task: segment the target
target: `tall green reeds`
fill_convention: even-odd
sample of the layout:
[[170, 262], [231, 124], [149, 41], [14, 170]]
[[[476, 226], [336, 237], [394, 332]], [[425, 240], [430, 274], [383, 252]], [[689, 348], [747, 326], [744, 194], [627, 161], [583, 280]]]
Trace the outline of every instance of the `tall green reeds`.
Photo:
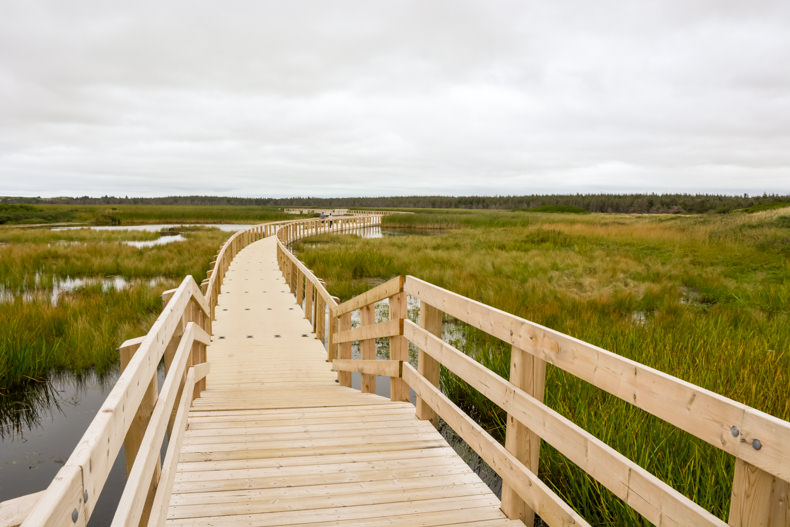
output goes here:
[[[140, 249], [121, 243], [125, 241], [157, 238], [159, 233], [92, 231], [88, 230], [56, 231], [45, 229], [0, 229], [0, 286], [3, 294], [0, 300], [0, 395], [23, 388], [27, 384], [44, 380], [53, 371], [80, 372], [91, 368], [100, 373], [118, 362], [117, 347], [126, 339], [145, 334], [161, 309], [160, 292], [178, 285], [185, 275], [191, 274], [199, 282], [204, 278], [210, 261], [229, 233], [213, 229], [195, 230], [184, 233], [186, 241]], [[53, 302], [51, 295], [52, 284], [67, 277], [91, 279], [86, 286], [61, 294], [57, 302]], [[129, 285], [125, 289], [117, 290], [101, 282], [108, 276], [125, 278]]]
[[[296, 245], [300, 257], [342, 300], [363, 291], [371, 284], [398, 274], [409, 274], [594, 344], [784, 419], [790, 418], [790, 230], [788, 208], [750, 214], [673, 216], [535, 214], [528, 212], [437, 212], [385, 217], [385, 225], [451, 227], [441, 236], [404, 236], [365, 240], [351, 236], [310, 238]], [[723, 519], [728, 515], [733, 466], [732, 457], [678, 429], [556, 368], [548, 367], [546, 403]], [[543, 445], [540, 476], [594, 525], [641, 525], [647, 522], [549, 446]], [[461, 380], [443, 370], [441, 388], [502, 441], [505, 414]], [[508, 376], [509, 350], [503, 343], [472, 328], [462, 328], [463, 338], [457, 339], [462, 350], [504, 377]]]

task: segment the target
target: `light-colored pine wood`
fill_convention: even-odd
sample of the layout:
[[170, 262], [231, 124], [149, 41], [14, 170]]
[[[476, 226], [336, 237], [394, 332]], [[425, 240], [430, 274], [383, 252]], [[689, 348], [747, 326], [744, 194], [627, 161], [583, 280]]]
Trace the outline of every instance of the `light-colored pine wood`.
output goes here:
[[[419, 318], [420, 326], [428, 332], [441, 338], [442, 324], [442, 312], [429, 304], [421, 301]], [[441, 364], [428, 354], [418, 349], [418, 371], [430, 384], [439, 387], [440, 373]], [[419, 396], [416, 400], [416, 414], [419, 419], [423, 419], [431, 421], [435, 427], [438, 427], [438, 416]]]
[[[404, 289], [408, 294], [437, 307], [446, 313], [532, 354], [648, 412], [749, 463], [786, 481], [790, 479], [790, 423], [608, 351], [409, 276], [405, 278]], [[760, 439], [762, 447], [759, 451], [751, 447], [751, 439]], [[735, 438], [730, 432], [734, 425], [743, 433]], [[746, 433], [748, 441], [741, 441]]]
[[736, 459], [729, 518], [729, 526], [734, 527], [790, 527], [790, 483], [780, 479], [740, 459]]
[[[510, 371], [510, 382], [540, 402], [544, 402], [546, 367], [545, 362], [514, 346], [511, 350]], [[505, 447], [534, 474], [538, 474], [539, 463], [540, 437], [513, 416], [508, 414]], [[524, 524], [531, 527], [534, 523], [534, 513], [508, 484], [503, 484], [502, 491], [502, 509], [509, 518], [522, 520]]]
[[[400, 368], [402, 365], [402, 361], [386, 360], [369, 360], [335, 359], [332, 364], [333, 371], [359, 372], [366, 376], [373, 376], [380, 375], [392, 377], [400, 377]], [[363, 390], [363, 393], [371, 393], [371, 389], [367, 391]]]
[[[336, 384], [321, 341], [300, 335], [311, 333], [312, 325], [295, 305], [285, 280], [278, 271], [279, 257], [273, 242], [264, 239], [241, 250], [232, 263], [219, 296], [214, 337], [207, 353], [212, 366], [205, 391], [191, 404], [169, 501], [167, 524], [299, 524], [338, 522], [378, 525], [392, 517], [416, 525], [440, 525], [480, 519], [482, 525], [510, 525], [499, 507], [499, 502], [429, 423], [416, 419], [414, 406]], [[376, 374], [400, 376], [400, 362], [374, 359], [350, 360], [350, 350], [342, 349], [337, 365]], [[345, 328], [350, 327], [350, 312], [343, 315]], [[250, 280], [262, 274], [263, 281]]]
[[[127, 431], [142, 400], [164, 352], [164, 348], [180, 322], [182, 314], [193, 298], [199, 298], [198, 305], [200, 309], [208, 309], [203, 296], [193, 278], [189, 275], [183, 281], [142, 342], [78, 444], [61, 470], [78, 470], [84, 488], [79, 494], [87, 493], [89, 500], [80, 506], [88, 518], [93, 510], [115, 459], [119, 452]], [[50, 485], [42, 499], [42, 503], [52, 503], [68, 507], [65, 501], [74, 489], [62, 485]], [[63, 510], [37, 507], [26, 521], [27, 525], [45, 525], [60, 520], [46, 515], [66, 515]], [[72, 509], [78, 505], [75, 501]], [[63, 481], [69, 478], [59, 478]]]
[[590, 525], [563, 501], [501, 445], [497, 442], [435, 387], [420, 375], [418, 371], [408, 364], [404, 364], [403, 374], [406, 381], [439, 415], [476, 453], [501, 475], [520, 496], [551, 525]]
[[337, 306], [335, 310], [338, 316], [357, 310], [367, 305], [374, 304], [379, 301], [390, 297], [403, 290], [403, 277], [399, 276], [375, 287]]
[[[341, 334], [350, 332], [352, 326], [351, 313], [347, 312], [338, 317], [338, 334]], [[338, 354], [338, 358], [342, 360], [351, 360], [351, 341], [346, 341], [342, 342], [335, 340], [337, 344]], [[341, 386], [350, 387], [351, 385], [351, 376], [349, 372], [340, 370], [338, 372], [338, 381]]]
[[[126, 527], [138, 526], [145, 511], [146, 498], [149, 494], [150, 486], [147, 482], [151, 481], [160, 458], [159, 450], [165, 435], [168, 420], [175, 402], [193, 348], [192, 345], [195, 340], [200, 340], [206, 343], [210, 341], [210, 337], [194, 322], [190, 322], [178, 348], [170, 371], [163, 384], [162, 389], [151, 416], [151, 424], [146, 430], [140, 444], [140, 449], [127, 480], [127, 484], [119, 501], [112, 523], [113, 527], [128, 526]], [[194, 383], [187, 390], [182, 392], [181, 398], [190, 398]], [[183, 389], [187, 389], [184, 382]]]
[[[367, 325], [362, 325], [357, 328], [338, 331], [333, 340], [339, 344], [350, 342], [370, 340], [371, 339], [382, 338], [402, 335], [402, 319], [395, 319]], [[350, 316], [349, 314], [343, 316]]]
[[[398, 322], [400, 326], [399, 336], [394, 336], [390, 337], [390, 359], [398, 361], [408, 362], [408, 343], [406, 339], [403, 335], [403, 321], [408, 318], [407, 303], [407, 295], [403, 291], [403, 281], [400, 276], [400, 292], [394, 295], [389, 297], [389, 316], [391, 322]], [[409, 401], [409, 387], [403, 379], [395, 377], [391, 377], [390, 382], [390, 398], [394, 401]]]
[[[523, 424], [529, 424], [529, 428], [610, 490], [647, 519], [656, 525], [706, 525], [724, 527], [725, 523], [612, 448], [556, 412], [448, 344], [438, 339], [410, 321], [405, 321], [404, 332], [409, 339]], [[519, 493], [520, 498], [527, 500]]]
[[[372, 339], [364, 340], [360, 343], [361, 360], [377, 360], [376, 345], [376, 341]], [[361, 328], [369, 327], [376, 323], [375, 318], [375, 304], [370, 304], [360, 308], [360, 316]], [[363, 393], [375, 393], [376, 389], [376, 374], [362, 373], [360, 381], [360, 388]], [[398, 329], [400, 332], [400, 325]]]
[[[158, 398], [158, 382], [156, 373], [152, 378], [124, 441], [124, 447], [126, 466], [126, 475], [130, 473]], [[141, 524], [145, 523], [150, 513], [150, 508], [153, 503], [156, 490], [156, 485], [159, 480], [161, 472], [158, 458], [150, 480], [147, 484], [148, 488], [141, 516]], [[125, 342], [119, 347], [121, 370], [126, 367], [145, 337], [139, 337]]]
[[[152, 526], [162, 525], [166, 518], [171, 493], [176, 474], [176, 468], [179, 454], [186, 428], [188, 411], [191, 401], [188, 397], [182, 397], [179, 402], [174, 427], [174, 433], [170, 436], [161, 478], [159, 480], [154, 499], [148, 517], [148, 524]], [[205, 362], [188, 369], [182, 393], [189, 393], [197, 382], [209, 373], [209, 365]], [[143, 514], [144, 521], [147, 514]]]
[[1, 502], [0, 503], [0, 527], [19, 527], [32, 510], [38, 503], [44, 491], [37, 492]]

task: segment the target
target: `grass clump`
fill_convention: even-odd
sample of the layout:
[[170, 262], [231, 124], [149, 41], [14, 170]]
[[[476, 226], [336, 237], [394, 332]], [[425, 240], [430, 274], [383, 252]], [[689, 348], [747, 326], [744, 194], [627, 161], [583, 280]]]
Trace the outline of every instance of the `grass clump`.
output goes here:
[[[770, 210], [748, 215], [716, 215], [660, 216], [450, 211], [386, 217], [385, 224], [454, 225], [441, 236], [404, 236], [364, 240], [350, 236], [304, 240], [296, 246], [300, 258], [326, 281], [330, 291], [344, 299], [368, 289], [363, 285], [401, 274], [411, 274], [471, 298], [563, 332], [784, 419], [790, 418], [790, 270], [783, 211]], [[728, 515], [734, 458], [676, 428], [556, 368], [548, 366], [546, 403], [723, 519]], [[647, 523], [551, 447], [541, 451], [541, 477], [594, 525], [639, 525]], [[442, 389], [502, 441], [504, 413], [446, 370], [442, 375]], [[460, 349], [502, 376], [508, 377], [509, 349], [505, 344], [462, 324], [455, 332]], [[369, 266], [371, 255], [387, 265]]]
[[[140, 249], [120, 243], [124, 241], [154, 239], [159, 234], [134, 231], [115, 231], [27, 229], [0, 229], [0, 395], [24, 389], [27, 384], [46, 379], [51, 372], [61, 371], [78, 372], [93, 369], [101, 373], [117, 362], [117, 346], [126, 339], [145, 334], [161, 310], [160, 292], [177, 286], [186, 275], [191, 274], [198, 283], [205, 277], [210, 261], [229, 234], [215, 229], [192, 230], [185, 232], [186, 241]], [[57, 304], [51, 298], [54, 282], [68, 277], [90, 279], [86, 286], [59, 295]], [[119, 290], [100, 283], [107, 277], [123, 277], [129, 286]]]

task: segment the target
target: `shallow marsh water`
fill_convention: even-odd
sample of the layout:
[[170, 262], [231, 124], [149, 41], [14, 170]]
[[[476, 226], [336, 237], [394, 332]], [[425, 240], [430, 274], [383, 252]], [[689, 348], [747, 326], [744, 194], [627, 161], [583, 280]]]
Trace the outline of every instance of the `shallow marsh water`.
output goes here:
[[[6, 412], [0, 425], [0, 501], [44, 490], [71, 454], [117, 380], [120, 372], [116, 370], [102, 377], [91, 373], [78, 377], [71, 375], [59, 375], [38, 387], [37, 401], [24, 401], [24, 413], [16, 415]], [[125, 467], [123, 447], [113, 466], [89, 524], [100, 526], [110, 524], [125, 482]], [[160, 387], [164, 376], [164, 370], [160, 366], [159, 375]], [[33, 393], [28, 393], [28, 397], [34, 397]]]

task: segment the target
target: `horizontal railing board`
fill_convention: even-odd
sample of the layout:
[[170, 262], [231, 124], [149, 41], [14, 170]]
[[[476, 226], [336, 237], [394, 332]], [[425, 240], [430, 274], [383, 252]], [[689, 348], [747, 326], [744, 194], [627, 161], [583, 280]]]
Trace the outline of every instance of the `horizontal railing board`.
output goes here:
[[[785, 480], [790, 480], [790, 423], [710, 391], [608, 351], [407, 275], [404, 286], [405, 292], [460, 320], [524, 350], [668, 422], [725, 451]], [[760, 450], [753, 449], [751, 441], [758, 438], [762, 445]], [[739, 430], [738, 438], [732, 434], [733, 426]]]
[[392, 296], [403, 290], [404, 277], [398, 276], [363, 293], [339, 305], [335, 309], [335, 315], [339, 316], [357, 310], [367, 305], [383, 300]]
[[500, 444], [487, 433], [473, 420], [465, 414], [437, 388], [432, 385], [409, 364], [403, 363], [403, 377], [406, 382], [464, 441], [468, 445], [490, 466], [550, 525], [570, 526], [575, 525], [590, 526], [586, 521], [542, 482], [535, 474], [531, 472]]
[[380, 322], [375, 324], [360, 326], [362, 327], [337, 332], [334, 336], [334, 342], [339, 343], [351, 342], [402, 335], [403, 329], [403, 319], [397, 319]]
[[364, 374], [377, 375], [393, 377], [400, 377], [401, 373], [402, 361], [392, 360], [373, 360], [335, 359], [332, 363], [332, 371], [339, 371], [356, 372]]
[[[127, 478], [127, 482], [115, 512], [112, 523], [113, 527], [125, 526], [130, 527], [138, 525], [148, 490], [146, 482], [150, 481], [159, 458], [160, 448], [164, 438], [168, 421], [177, 398], [194, 342], [210, 344], [210, 336], [194, 322], [189, 322], [180, 341], [159, 395], [132, 469]], [[181, 399], [191, 399], [191, 393], [184, 391], [181, 395]]]
[[[81, 502], [83, 493], [87, 493], [88, 499], [82, 506], [86, 516], [90, 517], [131, 423], [168, 344], [176, 329], [181, 323], [182, 314], [192, 299], [202, 295], [192, 277], [187, 276], [169, 301], [123, 372], [61, 471], [77, 469], [81, 476], [78, 481], [68, 479], [75, 488], [65, 487], [62, 483], [64, 478], [54, 480], [42, 498], [42, 504], [56, 503], [67, 507], [69, 511], [78, 505], [76, 501], [72, 504], [63, 505], [64, 501], [71, 501], [77, 493]], [[49, 525], [60, 520], [63, 510], [39, 506], [34, 509], [23, 525], [28, 526]]]
[[406, 338], [484, 395], [551, 445], [655, 525], [705, 525], [723, 527], [727, 524], [588, 432], [447, 343], [411, 322], [406, 320], [404, 331]]
[[[169, 440], [161, 475], [153, 502], [149, 519], [149, 525], [155, 526], [164, 525], [166, 519], [171, 493], [175, 479], [179, 454], [186, 430], [188, 412], [192, 397], [182, 396], [177, 409], [173, 429], [173, 433]], [[207, 362], [189, 368], [186, 376], [182, 393], [188, 395], [193, 389], [195, 384], [206, 376], [210, 370]]]

